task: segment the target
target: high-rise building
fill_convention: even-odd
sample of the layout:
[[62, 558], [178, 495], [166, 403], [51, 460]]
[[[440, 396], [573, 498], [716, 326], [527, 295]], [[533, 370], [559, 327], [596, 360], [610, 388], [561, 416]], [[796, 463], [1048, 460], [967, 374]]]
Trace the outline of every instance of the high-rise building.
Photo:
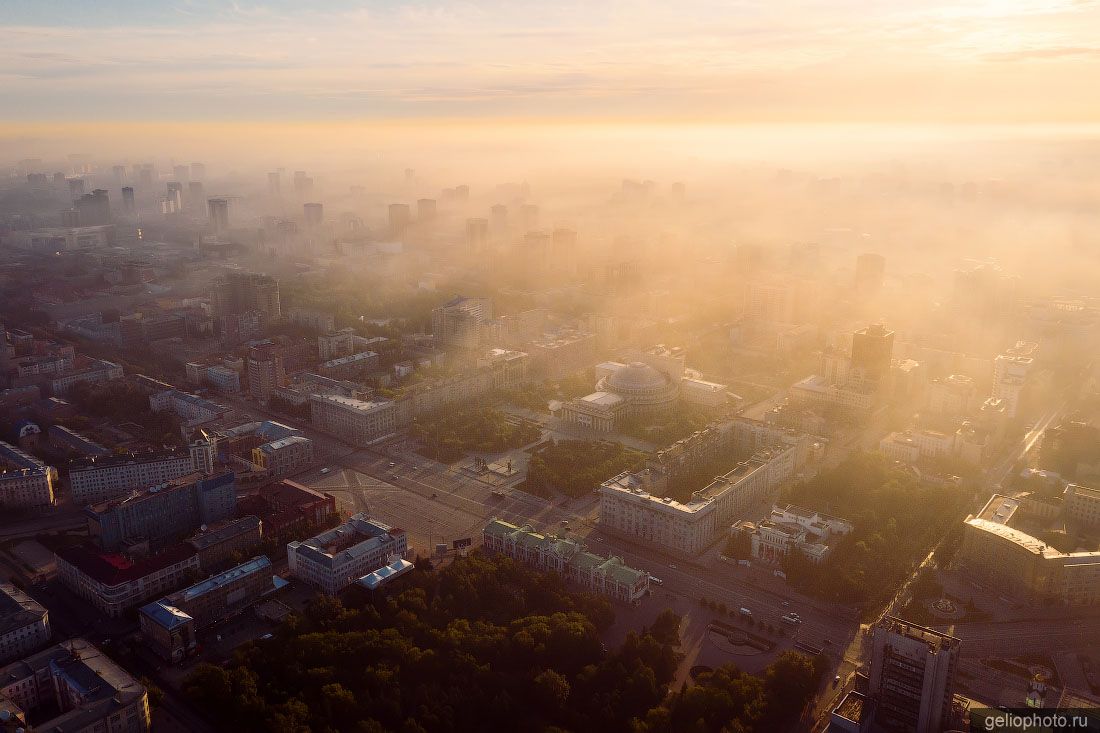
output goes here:
[[123, 211], [127, 214], [133, 214], [135, 210], [135, 200], [133, 187], [126, 186], [121, 189]]
[[422, 222], [431, 220], [435, 218], [437, 211], [436, 200], [432, 199], [422, 198], [417, 201], [417, 220]]
[[498, 234], [503, 233], [507, 228], [508, 223], [507, 220], [508, 211], [506, 206], [502, 204], [492, 206], [490, 220], [493, 231]]
[[960, 639], [888, 615], [874, 628], [868, 690], [876, 702], [876, 721], [888, 730], [906, 731], [910, 733], [937, 733], [949, 726]]
[[406, 233], [411, 217], [410, 208], [408, 204], [395, 203], [388, 206], [388, 220], [390, 235], [396, 239], [403, 239]]
[[201, 203], [204, 199], [204, 187], [202, 182], [194, 179], [188, 183], [188, 206], [193, 209], [197, 209], [201, 211]]
[[139, 184], [140, 182], [143, 187], [151, 187], [154, 181], [156, 174], [153, 164], [146, 163], [139, 166], [137, 171]]
[[320, 226], [323, 222], [323, 204], [319, 203], [304, 203], [303, 208], [305, 223], [307, 227], [313, 227]]
[[250, 394], [256, 399], [267, 399], [279, 387], [285, 386], [286, 380], [282, 350], [273, 342], [267, 341], [251, 347], [249, 351], [247, 368]]
[[277, 195], [281, 193], [281, 173], [278, 171], [274, 171], [267, 174], [268, 186], [268, 191], [270, 194]]
[[855, 288], [857, 293], [864, 294], [873, 294], [882, 289], [885, 270], [885, 257], [875, 253], [865, 253], [857, 256], [855, 272]]
[[864, 383], [882, 386], [889, 374], [895, 332], [887, 330], [883, 324], [873, 324], [853, 334], [849, 377]]
[[213, 227], [216, 232], [226, 232], [229, 228], [229, 203], [227, 199], [221, 198], [211, 198], [208, 202], [210, 221]]
[[75, 198], [84, 194], [85, 188], [85, 184], [83, 178], [72, 178], [68, 180], [68, 184], [70, 195]]
[[189, 165], [177, 165], [173, 167], [173, 178], [177, 181], [182, 182], [188, 180], [190, 173]]
[[74, 208], [72, 209], [62, 210], [60, 213], [60, 218], [61, 226], [68, 228], [75, 228], [80, 226], [80, 212]]
[[539, 206], [532, 204], [525, 204], [520, 207], [520, 225], [523, 230], [530, 230], [538, 225], [539, 213]]
[[167, 197], [174, 202], [175, 210], [178, 212], [183, 210], [183, 184], [178, 181], [172, 181], [167, 183]]
[[108, 193], [105, 189], [96, 189], [92, 193], [82, 195], [74, 201], [74, 207], [79, 213], [80, 226], [97, 226], [111, 224], [111, 216]]
[[120, 165], [116, 165], [112, 167], [112, 176], [115, 184], [121, 186], [125, 179], [125, 167]]
[[268, 275], [253, 273], [231, 272], [214, 280], [212, 294], [218, 316], [256, 311], [262, 313], [267, 320], [278, 320], [282, 317], [279, 284], [276, 279]]
[[471, 218], [466, 220], [466, 236], [467, 250], [470, 255], [480, 255], [486, 252], [488, 245], [488, 220], [483, 218]]
[[307, 176], [305, 171], [295, 171], [293, 178], [293, 185], [295, 193], [299, 196], [303, 197], [312, 193], [314, 181], [312, 177]]
[[432, 311], [432, 319], [433, 333], [440, 346], [474, 349], [479, 346], [481, 324], [492, 318], [492, 301], [488, 298], [471, 298], [459, 296]]
[[205, 164], [192, 162], [190, 166], [190, 176], [192, 181], [201, 181], [205, 179], [206, 173]]

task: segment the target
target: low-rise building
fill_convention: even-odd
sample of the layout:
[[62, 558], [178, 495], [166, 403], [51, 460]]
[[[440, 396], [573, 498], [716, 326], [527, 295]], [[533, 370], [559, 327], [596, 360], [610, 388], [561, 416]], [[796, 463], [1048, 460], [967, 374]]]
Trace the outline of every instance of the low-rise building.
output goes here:
[[321, 363], [319, 370], [323, 376], [336, 379], [354, 379], [377, 369], [379, 362], [379, 356], [376, 352], [366, 351], [335, 358]]
[[0, 588], [0, 665], [25, 656], [43, 647], [51, 639], [51, 630], [48, 611], [40, 604], [21, 590], [8, 583], [1, 583]]
[[111, 617], [118, 617], [127, 610], [184, 585], [190, 577], [190, 572], [199, 572], [199, 559], [194, 549], [185, 544], [171, 546], [154, 555], [140, 558], [105, 551], [91, 544], [85, 544], [60, 549], [56, 553], [59, 579], [75, 594], [87, 600], [101, 612]]
[[225, 416], [230, 410], [226, 407], [195, 395], [178, 390], [172, 389], [155, 393], [150, 396], [150, 408], [155, 412], [169, 410], [178, 416], [189, 427], [219, 419]]
[[483, 546], [486, 551], [502, 554], [543, 571], [555, 572], [567, 581], [574, 583], [587, 591], [630, 603], [638, 603], [648, 593], [650, 577], [646, 572], [630, 568], [618, 557], [605, 557], [588, 552], [574, 539], [547, 536], [536, 532], [529, 526], [520, 527], [494, 518], [483, 530]]
[[145, 733], [150, 730], [151, 722], [147, 690], [142, 684], [92, 644], [81, 638], [74, 638], [0, 668], [0, 699], [9, 700], [23, 712], [40, 718], [32, 730], [54, 733], [71, 732], [84, 733]]
[[54, 485], [57, 479], [56, 470], [42, 461], [7, 443], [0, 441], [0, 508], [15, 509], [42, 508], [52, 506], [55, 500]]
[[231, 559], [237, 553], [244, 554], [259, 545], [263, 539], [263, 523], [258, 516], [248, 515], [207, 528], [187, 540], [187, 544], [191, 546], [199, 556], [200, 567], [205, 571], [221, 566]]
[[269, 535], [276, 535], [292, 527], [300, 525], [326, 526], [337, 513], [335, 497], [331, 494], [320, 492], [288, 479], [265, 487], [261, 494], [252, 494], [241, 498], [237, 509], [243, 514], [250, 513], [260, 517], [264, 527], [263, 532]]
[[52, 447], [62, 452], [79, 456], [94, 456], [98, 457], [112, 455], [110, 450], [81, 434], [69, 428], [59, 424], [53, 424], [47, 431], [48, 438]]
[[232, 617], [249, 608], [265, 595], [275, 590], [270, 559], [261, 555], [211, 577], [145, 605], [139, 609], [139, 619], [142, 636], [146, 643], [163, 658], [172, 661], [179, 661], [196, 648], [196, 632], [218, 622]]
[[96, 384], [122, 378], [124, 373], [121, 365], [103, 359], [89, 359], [80, 363], [71, 371], [55, 376], [48, 381], [48, 386], [52, 395], [62, 397], [66, 396], [74, 385], [84, 383]]
[[307, 469], [313, 464], [314, 458], [313, 441], [301, 435], [295, 435], [266, 443], [253, 449], [253, 463], [262, 467], [272, 477], [278, 478], [295, 474]]
[[854, 527], [849, 521], [793, 505], [782, 507], [774, 506], [769, 517], [759, 522], [739, 521], [730, 529], [734, 533], [742, 533], [750, 539], [752, 558], [771, 563], [780, 563], [793, 552], [799, 552], [813, 564], [821, 564], [828, 556], [835, 545], [835, 539], [849, 534]]
[[405, 557], [408, 552], [406, 533], [401, 529], [391, 528], [362, 514], [356, 514], [343, 524], [306, 540], [289, 542], [287, 546], [289, 569], [294, 576], [318, 588], [327, 595], [335, 595], [360, 578], [390, 563], [395, 559]]

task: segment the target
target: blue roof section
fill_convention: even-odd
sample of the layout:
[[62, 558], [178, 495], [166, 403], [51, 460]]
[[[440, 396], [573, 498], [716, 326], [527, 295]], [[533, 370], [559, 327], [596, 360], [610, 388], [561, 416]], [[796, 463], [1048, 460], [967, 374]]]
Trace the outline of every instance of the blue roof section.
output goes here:
[[403, 559], [398, 560], [358, 579], [356, 582], [361, 586], [369, 590], [375, 590], [379, 587], [408, 572], [414, 567], [414, 563]]
[[189, 601], [237, 580], [246, 575], [271, 569], [271, 562], [266, 556], [260, 555], [222, 573], [210, 577], [203, 581], [181, 591], [174, 595], [181, 600]]
[[170, 631], [175, 629], [193, 620], [191, 616], [179, 609], [169, 604], [163, 600], [149, 603], [139, 609], [139, 612], [149, 618], [157, 624]]

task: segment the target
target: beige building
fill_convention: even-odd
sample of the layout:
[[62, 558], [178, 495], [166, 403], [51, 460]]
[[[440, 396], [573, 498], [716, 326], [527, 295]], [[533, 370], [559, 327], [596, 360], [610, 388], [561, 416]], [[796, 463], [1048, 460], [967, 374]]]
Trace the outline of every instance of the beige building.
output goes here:
[[391, 401], [376, 401], [370, 402], [334, 395], [314, 395], [310, 397], [312, 425], [323, 432], [342, 437], [357, 446], [364, 447], [378, 439], [393, 434], [397, 428], [395, 403]]
[[17, 706], [20, 712], [38, 719], [32, 730], [79, 733], [144, 733], [150, 730], [151, 721], [147, 691], [141, 683], [85, 639], [75, 638], [0, 668], [0, 698]]
[[252, 452], [253, 462], [265, 470], [272, 478], [279, 478], [295, 474], [307, 469], [314, 463], [314, 452], [313, 441], [300, 435], [292, 435], [278, 440], [269, 442], [254, 448]]
[[21, 509], [52, 506], [55, 499], [54, 487], [57, 480], [57, 470], [16, 447], [0, 441], [0, 508], [13, 509]]
[[849, 521], [794, 505], [788, 505], [782, 508], [774, 505], [769, 518], [759, 522], [739, 521], [730, 530], [734, 533], [743, 533], [750, 538], [752, 558], [771, 563], [779, 563], [793, 552], [801, 552], [812, 564], [820, 564], [828, 557], [838, 538], [845, 536], [853, 530], [853, 525]]
[[995, 493], [977, 515], [972, 515], [965, 520], [963, 542], [959, 555], [959, 562], [989, 588], [1000, 595], [1019, 598], [1031, 603], [1051, 602], [1066, 605], [1092, 605], [1100, 602], [1100, 552], [1078, 552], [1064, 553], [1019, 528], [1022, 501]]

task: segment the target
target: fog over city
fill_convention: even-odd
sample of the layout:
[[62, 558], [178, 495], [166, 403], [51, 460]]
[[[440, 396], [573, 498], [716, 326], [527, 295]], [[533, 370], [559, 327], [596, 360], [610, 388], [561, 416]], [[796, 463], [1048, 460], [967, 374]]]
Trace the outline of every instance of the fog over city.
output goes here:
[[1100, 725], [1100, 188], [1100, 4], [1089, 0], [677, 3], [363, 2], [21, 2], [0, 8], [0, 727], [4, 730], [371, 732], [553, 731], [652, 733], [1096, 730]]

